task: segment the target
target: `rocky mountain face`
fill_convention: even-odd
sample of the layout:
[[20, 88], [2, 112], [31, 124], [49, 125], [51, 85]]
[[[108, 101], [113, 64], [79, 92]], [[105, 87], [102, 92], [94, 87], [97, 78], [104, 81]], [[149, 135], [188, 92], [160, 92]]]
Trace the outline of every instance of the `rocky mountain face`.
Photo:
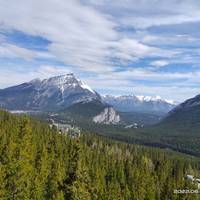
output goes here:
[[116, 124], [120, 123], [120, 115], [118, 114], [117, 113], [113, 108], [114, 107], [106, 107], [102, 112], [93, 118], [93, 122], [103, 124]]
[[141, 112], [145, 113], [154, 112], [166, 113], [168, 112], [176, 106], [176, 104], [175, 102], [162, 99], [158, 96], [157, 97], [141, 96], [129, 95], [119, 96], [115, 96], [107, 95], [102, 97], [103, 101], [111, 105], [117, 110], [123, 112]]
[[97, 100], [101, 101], [100, 95], [74, 76], [73, 74], [68, 74], [66, 75], [53, 77], [48, 79], [41, 80], [37, 79], [30, 81], [30, 82], [0, 90], [0, 107], [5, 108], [11, 110], [59, 110], [70, 106], [78, 102], [87, 101]]

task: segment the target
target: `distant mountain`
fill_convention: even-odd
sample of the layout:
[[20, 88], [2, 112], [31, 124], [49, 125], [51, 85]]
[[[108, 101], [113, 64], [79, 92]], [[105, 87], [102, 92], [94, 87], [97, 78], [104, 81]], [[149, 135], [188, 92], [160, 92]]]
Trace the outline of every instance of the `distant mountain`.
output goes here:
[[180, 112], [185, 111], [190, 111], [194, 108], [196, 108], [200, 109], [200, 94], [196, 96], [185, 101], [174, 108], [169, 114], [173, 114], [182, 111]]
[[47, 79], [42, 80], [36, 79], [26, 83], [0, 90], [0, 107], [5, 108], [11, 110], [59, 110], [70, 106], [74, 104], [79, 102], [97, 100], [101, 101], [100, 95], [74, 76], [73, 74], [68, 74], [66, 75], [58, 76]]
[[176, 124], [177, 128], [180, 126], [182, 127], [186, 127], [190, 126], [192, 130], [193, 129], [196, 127], [199, 127], [200, 129], [200, 95], [198, 95], [193, 98], [189, 99], [175, 107], [175, 108], [171, 110], [163, 121], [162, 123], [167, 123]]
[[131, 112], [154, 113], [158, 113], [156, 112], [162, 113], [166, 113], [168, 112], [176, 106], [176, 103], [172, 101], [161, 99], [158, 95], [157, 97], [141, 96], [130, 95], [118, 96], [116, 96], [106, 95], [102, 97], [103, 101], [111, 105], [117, 110], [123, 112]]

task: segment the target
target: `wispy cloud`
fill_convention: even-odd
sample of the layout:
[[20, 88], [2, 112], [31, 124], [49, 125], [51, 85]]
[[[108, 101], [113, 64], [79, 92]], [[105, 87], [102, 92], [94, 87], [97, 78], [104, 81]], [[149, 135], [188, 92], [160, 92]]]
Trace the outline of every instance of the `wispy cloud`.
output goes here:
[[118, 21], [125, 25], [132, 26], [139, 29], [145, 29], [154, 26], [168, 25], [185, 23], [194, 22], [199, 22], [200, 18], [199, 13], [200, 3], [195, 0], [189, 0], [191, 1], [185, 0], [180, 1], [174, 0], [170, 0], [166, 1], [162, 0], [151, 0], [153, 1], [145, 0], [138, 1], [136, 0], [118, 0], [114, 3], [110, 1], [106, 0], [102, 0], [98, 1], [89, 0], [84, 2], [87, 4], [91, 4], [105, 12], [110, 12], [113, 16], [117, 17]]
[[20, 84], [24, 82], [27, 82], [33, 79], [38, 78], [42, 79], [47, 78], [51, 76], [55, 76], [57, 75], [70, 73], [71, 71], [64, 66], [58, 66], [46, 65], [42, 65], [34, 69], [30, 69], [32, 68], [26, 70], [26, 73], [23, 73], [23, 67], [19, 65], [14, 66], [18, 69], [13, 73], [13, 68], [3, 68], [3, 66], [0, 66], [0, 75], [1, 73], [0, 85], [3, 87], [8, 87], [13, 85], [14, 84]]
[[[118, 25], [111, 16], [103, 14], [91, 7], [80, 4], [78, 1], [65, 2], [64, 0], [59, 0], [58, 2], [45, 0], [41, 2], [37, 0], [33, 2], [21, 1], [21, 3], [15, 4], [8, 0], [8, 1], [1, 3], [0, 16], [1, 23], [5, 29], [13, 29], [22, 31], [28, 34], [41, 36], [46, 38], [52, 43], [48, 46], [48, 50], [59, 59], [70, 65], [72, 65], [88, 71], [103, 71], [98, 68], [101, 68], [111, 64], [115, 60], [124, 63], [148, 56], [160, 56], [161, 51], [158, 47], [156, 48], [143, 44], [133, 38], [128, 37], [124, 38], [116, 29]], [[4, 8], [9, 6], [9, 12]], [[26, 25], [31, 23], [31, 26]]]
[[152, 62], [151, 61], [150, 65], [157, 67], [157, 68], [165, 66], [169, 64], [169, 62], [165, 60], [156, 60]]

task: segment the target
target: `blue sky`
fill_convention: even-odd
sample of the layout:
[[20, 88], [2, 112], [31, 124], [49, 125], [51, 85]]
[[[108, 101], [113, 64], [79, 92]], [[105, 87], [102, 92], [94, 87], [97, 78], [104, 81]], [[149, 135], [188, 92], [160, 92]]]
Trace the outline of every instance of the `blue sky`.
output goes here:
[[72, 72], [97, 91], [104, 94], [112, 94], [116, 95], [125, 94], [147, 95], [154, 96], [159, 95], [163, 98], [181, 101], [194, 96], [200, 93], [200, 2], [193, 0], [118, 0], [114, 1], [102, 0], [72, 0], [68, 1], [62, 0], [0, 0], [0, 88], [4, 88], [12, 85], [21, 83], [38, 77], [42, 79], [48, 77]]

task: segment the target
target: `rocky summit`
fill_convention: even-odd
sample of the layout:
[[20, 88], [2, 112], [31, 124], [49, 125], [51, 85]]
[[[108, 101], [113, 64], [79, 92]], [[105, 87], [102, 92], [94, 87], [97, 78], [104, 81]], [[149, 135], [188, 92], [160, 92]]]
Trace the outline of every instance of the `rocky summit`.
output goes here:
[[35, 79], [29, 82], [25, 83], [15, 86], [0, 90], [0, 107], [5, 108], [11, 110], [59, 110], [70, 106], [77, 102], [90, 101], [94, 99], [97, 100], [101, 100], [100, 95], [74, 76], [74, 74], [67, 74], [65, 75], [52, 77], [52, 78], [42, 80], [38, 79]]

